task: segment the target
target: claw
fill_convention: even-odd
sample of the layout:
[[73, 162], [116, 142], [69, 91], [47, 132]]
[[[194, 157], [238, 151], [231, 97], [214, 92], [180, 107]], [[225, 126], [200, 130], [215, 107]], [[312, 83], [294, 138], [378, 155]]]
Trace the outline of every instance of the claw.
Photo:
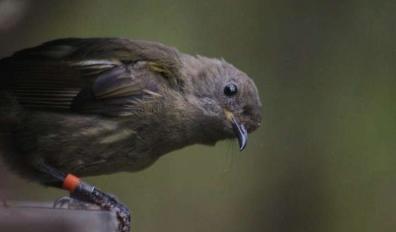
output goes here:
[[73, 193], [73, 198], [81, 199], [81, 200], [93, 203], [100, 207], [101, 209], [111, 211], [115, 213], [119, 221], [119, 232], [130, 232], [131, 223], [131, 219], [129, 209], [124, 204], [120, 202], [113, 196], [109, 194], [103, 192], [99, 190], [93, 186], [83, 182], [81, 182], [78, 187]]
[[62, 196], [64, 197], [61, 197], [57, 199], [53, 202], [53, 206], [51, 207], [55, 208], [59, 209], [64, 207], [62, 206], [68, 205], [70, 203], [71, 199], [71, 198], [67, 196]]
[[86, 203], [88, 202], [81, 201], [75, 198], [67, 196], [66, 196], [56, 199], [53, 204], [53, 208], [62, 209], [76, 209], [85, 210], [92, 209], [92, 204]]

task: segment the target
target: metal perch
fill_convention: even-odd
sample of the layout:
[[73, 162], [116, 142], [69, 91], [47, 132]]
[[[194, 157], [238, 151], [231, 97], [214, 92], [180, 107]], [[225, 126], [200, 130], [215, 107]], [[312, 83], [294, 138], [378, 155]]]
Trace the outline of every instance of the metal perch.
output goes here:
[[88, 204], [86, 209], [76, 209], [54, 208], [52, 203], [40, 202], [7, 202], [0, 206], [0, 231], [25, 232], [39, 231], [42, 232], [93, 232], [114, 232], [118, 231], [118, 221], [115, 213], [101, 210], [95, 205]]

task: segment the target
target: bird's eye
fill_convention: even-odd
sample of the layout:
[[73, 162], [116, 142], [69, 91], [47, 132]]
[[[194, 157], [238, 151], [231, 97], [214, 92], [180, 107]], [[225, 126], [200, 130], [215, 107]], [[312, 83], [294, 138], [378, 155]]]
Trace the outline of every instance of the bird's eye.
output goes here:
[[227, 84], [224, 88], [224, 94], [229, 97], [234, 96], [238, 91], [237, 86], [234, 84]]

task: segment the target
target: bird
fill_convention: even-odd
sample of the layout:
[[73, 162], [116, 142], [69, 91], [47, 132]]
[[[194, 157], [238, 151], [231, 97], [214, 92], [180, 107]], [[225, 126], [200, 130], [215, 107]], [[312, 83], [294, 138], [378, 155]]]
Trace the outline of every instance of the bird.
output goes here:
[[81, 180], [80, 177], [109, 174], [117, 172], [134, 172], [147, 168], [162, 156], [172, 151], [194, 144], [215, 145], [218, 141], [237, 138], [240, 151], [246, 147], [249, 133], [255, 131], [261, 124], [261, 110], [262, 106], [257, 88], [254, 82], [249, 76], [221, 58], [210, 58], [199, 55], [190, 55], [158, 42], [120, 38], [63, 38], [49, 41], [37, 46], [18, 51], [0, 61], [0, 152], [5, 164], [13, 171], [25, 178], [49, 186], [67, 189], [78, 199], [95, 203], [105, 209], [115, 210], [122, 223], [121, 231], [130, 231], [130, 217], [128, 208], [112, 196]]

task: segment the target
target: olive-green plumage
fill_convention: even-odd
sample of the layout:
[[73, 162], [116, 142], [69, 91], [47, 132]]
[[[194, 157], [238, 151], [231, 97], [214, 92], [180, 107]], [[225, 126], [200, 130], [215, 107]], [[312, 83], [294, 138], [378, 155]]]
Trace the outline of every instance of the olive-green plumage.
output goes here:
[[190, 144], [214, 144], [219, 140], [235, 137], [234, 132], [244, 140], [245, 128], [249, 133], [258, 127], [261, 120], [260, 109], [261, 105], [256, 87], [248, 76], [223, 60], [188, 55], [159, 43], [115, 38], [103, 38], [81, 39], [72, 38], [51, 41], [36, 47], [16, 52], [13, 56], [0, 60], [0, 128], [1, 154], [12, 169], [29, 178], [44, 182], [51, 181], [39, 167], [43, 162], [63, 171], [83, 175], [97, 175], [122, 171], [135, 171], [147, 167], [162, 155]]

